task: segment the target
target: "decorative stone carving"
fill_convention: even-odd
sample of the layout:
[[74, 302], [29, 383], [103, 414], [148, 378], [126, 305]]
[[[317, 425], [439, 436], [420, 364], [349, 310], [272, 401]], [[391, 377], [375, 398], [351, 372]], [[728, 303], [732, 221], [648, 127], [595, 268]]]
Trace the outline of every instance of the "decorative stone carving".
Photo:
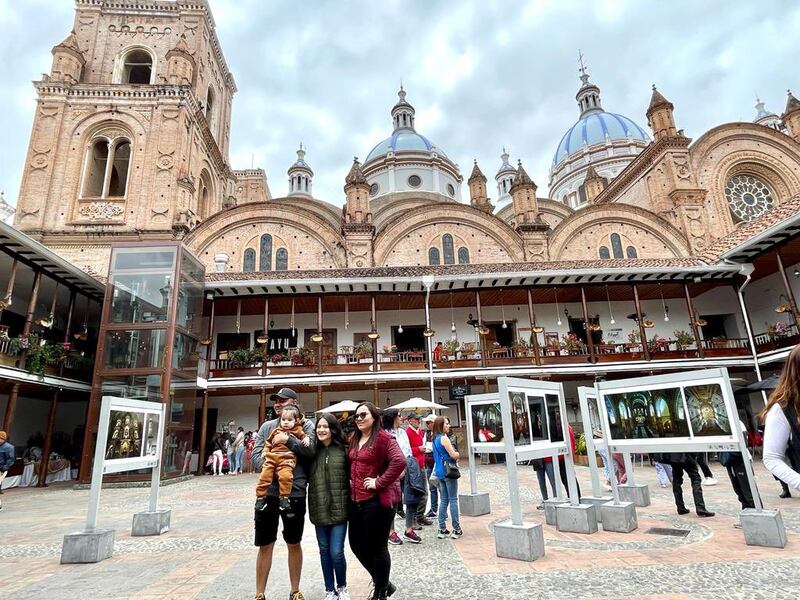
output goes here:
[[83, 205], [79, 210], [80, 215], [94, 221], [97, 220], [110, 220], [120, 216], [124, 211], [123, 205], [109, 202], [93, 202], [88, 204]]
[[47, 152], [38, 152], [33, 155], [31, 159], [30, 164], [31, 168], [35, 170], [38, 169], [45, 169], [49, 164], [49, 151]]
[[676, 175], [679, 179], [686, 180], [691, 180], [691, 174], [688, 156], [682, 155], [673, 155], [672, 159]]
[[170, 154], [163, 154], [159, 156], [157, 163], [159, 169], [166, 170], [170, 170], [174, 165], [174, 157]]

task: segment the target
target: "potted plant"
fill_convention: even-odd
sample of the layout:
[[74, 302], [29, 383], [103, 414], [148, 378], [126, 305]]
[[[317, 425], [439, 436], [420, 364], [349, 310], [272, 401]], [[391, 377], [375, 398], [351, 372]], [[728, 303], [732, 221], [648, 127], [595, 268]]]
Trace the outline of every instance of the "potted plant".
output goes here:
[[242, 348], [228, 351], [228, 358], [232, 368], [240, 368], [256, 366], [255, 362], [260, 362], [263, 358], [261, 351], [256, 349]]
[[286, 358], [284, 354], [282, 353], [275, 353], [270, 356], [270, 362], [274, 363], [273, 364], [273, 365], [277, 365], [281, 362]]
[[579, 354], [582, 348], [582, 343], [575, 333], [570, 332], [562, 335], [562, 341], [561, 345], [570, 355], [574, 355]]
[[528, 343], [523, 339], [517, 339], [512, 346], [512, 350], [515, 356], [522, 357], [529, 355], [530, 347]]
[[655, 333], [647, 342], [648, 349], [651, 353], [655, 351], [659, 351], [665, 349], [667, 346], [667, 340]]
[[676, 341], [677, 350], [681, 350], [687, 349], [696, 342], [693, 334], [688, 332], [684, 330], [675, 330], [676, 331], [672, 331]]
[[560, 352], [562, 346], [558, 339], [554, 337], [546, 339], [546, 345], [549, 351], [550, 351], [554, 354]]
[[443, 342], [441, 355], [443, 360], [447, 360], [451, 357], [455, 357], [457, 352], [460, 348], [460, 342], [456, 339], [450, 339]]
[[11, 340], [10, 345], [11, 354], [18, 354], [24, 351], [26, 352], [25, 368], [29, 371], [39, 375], [43, 374], [46, 366], [57, 359], [59, 354], [54, 345], [42, 339], [36, 334], [30, 334], [26, 336], [20, 336]]
[[372, 342], [367, 339], [365, 339], [360, 342], [354, 347], [353, 352], [354, 356], [360, 361], [371, 357], [373, 350], [373, 346]]

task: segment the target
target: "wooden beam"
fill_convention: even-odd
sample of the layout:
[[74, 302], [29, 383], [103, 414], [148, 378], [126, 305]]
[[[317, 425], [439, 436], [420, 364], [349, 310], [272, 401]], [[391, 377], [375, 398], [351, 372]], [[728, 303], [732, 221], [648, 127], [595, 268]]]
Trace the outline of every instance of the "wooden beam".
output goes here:
[[643, 356], [649, 362], [650, 358], [649, 350], [647, 344], [647, 338], [642, 316], [641, 305], [638, 292], [638, 288], [636, 284], [632, 284], [635, 306], [640, 335], [640, 341], [642, 346]]

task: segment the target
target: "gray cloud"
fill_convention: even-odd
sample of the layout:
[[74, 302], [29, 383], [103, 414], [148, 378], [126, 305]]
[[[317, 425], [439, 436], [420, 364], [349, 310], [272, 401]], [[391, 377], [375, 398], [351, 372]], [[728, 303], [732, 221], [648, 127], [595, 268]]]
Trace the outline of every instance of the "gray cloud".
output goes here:
[[[391, 133], [389, 113], [401, 78], [417, 111], [417, 129], [441, 147], [468, 174], [474, 157], [491, 180], [498, 166], [501, 146], [508, 146], [514, 159], [521, 158], [544, 196], [552, 156], [563, 132], [577, 119], [577, 48], [587, 56], [593, 80], [601, 87], [604, 107], [646, 126], [645, 112], [652, 82], [675, 104], [677, 125], [695, 138], [718, 123], [752, 119], [756, 91], [777, 114], [784, 108], [786, 87], [800, 87], [791, 79], [797, 45], [791, 33], [800, 29], [800, 6], [787, 0], [766, 3], [696, 2], [453, 2], [409, 1], [300, 3], [256, 0], [211, 0], [220, 39], [240, 90], [234, 102], [231, 155], [234, 168], [250, 167], [251, 157], [266, 170], [274, 196], [286, 194], [286, 171], [301, 140], [308, 148], [307, 160], [315, 172], [315, 196], [338, 205], [343, 201], [342, 182], [354, 155], [364, 158], [373, 145]], [[0, 0], [1, 103], [0, 187], [12, 203], [16, 198], [35, 105], [31, 81], [50, 68], [50, 48], [66, 36], [72, 23], [72, 3], [62, 0]]]

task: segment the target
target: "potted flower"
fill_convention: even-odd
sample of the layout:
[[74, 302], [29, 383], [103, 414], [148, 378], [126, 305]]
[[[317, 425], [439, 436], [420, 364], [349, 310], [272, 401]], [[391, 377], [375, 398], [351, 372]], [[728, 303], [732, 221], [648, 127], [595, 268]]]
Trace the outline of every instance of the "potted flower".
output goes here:
[[675, 330], [676, 331], [672, 331], [676, 341], [677, 350], [681, 350], [687, 349], [696, 342], [693, 334], [688, 332], [684, 330]]
[[548, 350], [554, 354], [560, 352], [561, 348], [561, 344], [556, 337], [550, 337], [552, 338], [547, 338], [546, 343]]
[[515, 356], [519, 356], [521, 357], [528, 356], [530, 348], [529, 344], [523, 339], [518, 339], [513, 343], [512, 348]]
[[228, 358], [232, 367], [237, 368], [252, 367], [263, 361], [263, 355], [260, 349], [241, 348], [228, 351]]
[[35, 334], [30, 334], [26, 336], [20, 336], [11, 340], [10, 345], [10, 350], [12, 354], [18, 354], [22, 352], [26, 352], [25, 365], [26, 369], [36, 374], [42, 375], [47, 365], [57, 359], [58, 353], [55, 347]]
[[563, 335], [561, 344], [566, 351], [571, 355], [579, 354], [582, 348], [582, 343], [575, 333], [570, 332]]
[[285, 355], [282, 353], [274, 353], [274, 354], [270, 356], [270, 361], [274, 364], [272, 365], [277, 365], [284, 360], [285, 360]]
[[373, 346], [372, 342], [367, 339], [364, 339], [355, 346], [353, 350], [354, 355], [359, 361], [363, 360], [372, 356]]
[[456, 339], [450, 339], [443, 342], [441, 355], [443, 360], [447, 360], [451, 357], [455, 357], [457, 352], [460, 348], [460, 342]]
[[647, 342], [649, 352], [659, 351], [667, 348], [667, 340], [657, 334], [654, 334]]

